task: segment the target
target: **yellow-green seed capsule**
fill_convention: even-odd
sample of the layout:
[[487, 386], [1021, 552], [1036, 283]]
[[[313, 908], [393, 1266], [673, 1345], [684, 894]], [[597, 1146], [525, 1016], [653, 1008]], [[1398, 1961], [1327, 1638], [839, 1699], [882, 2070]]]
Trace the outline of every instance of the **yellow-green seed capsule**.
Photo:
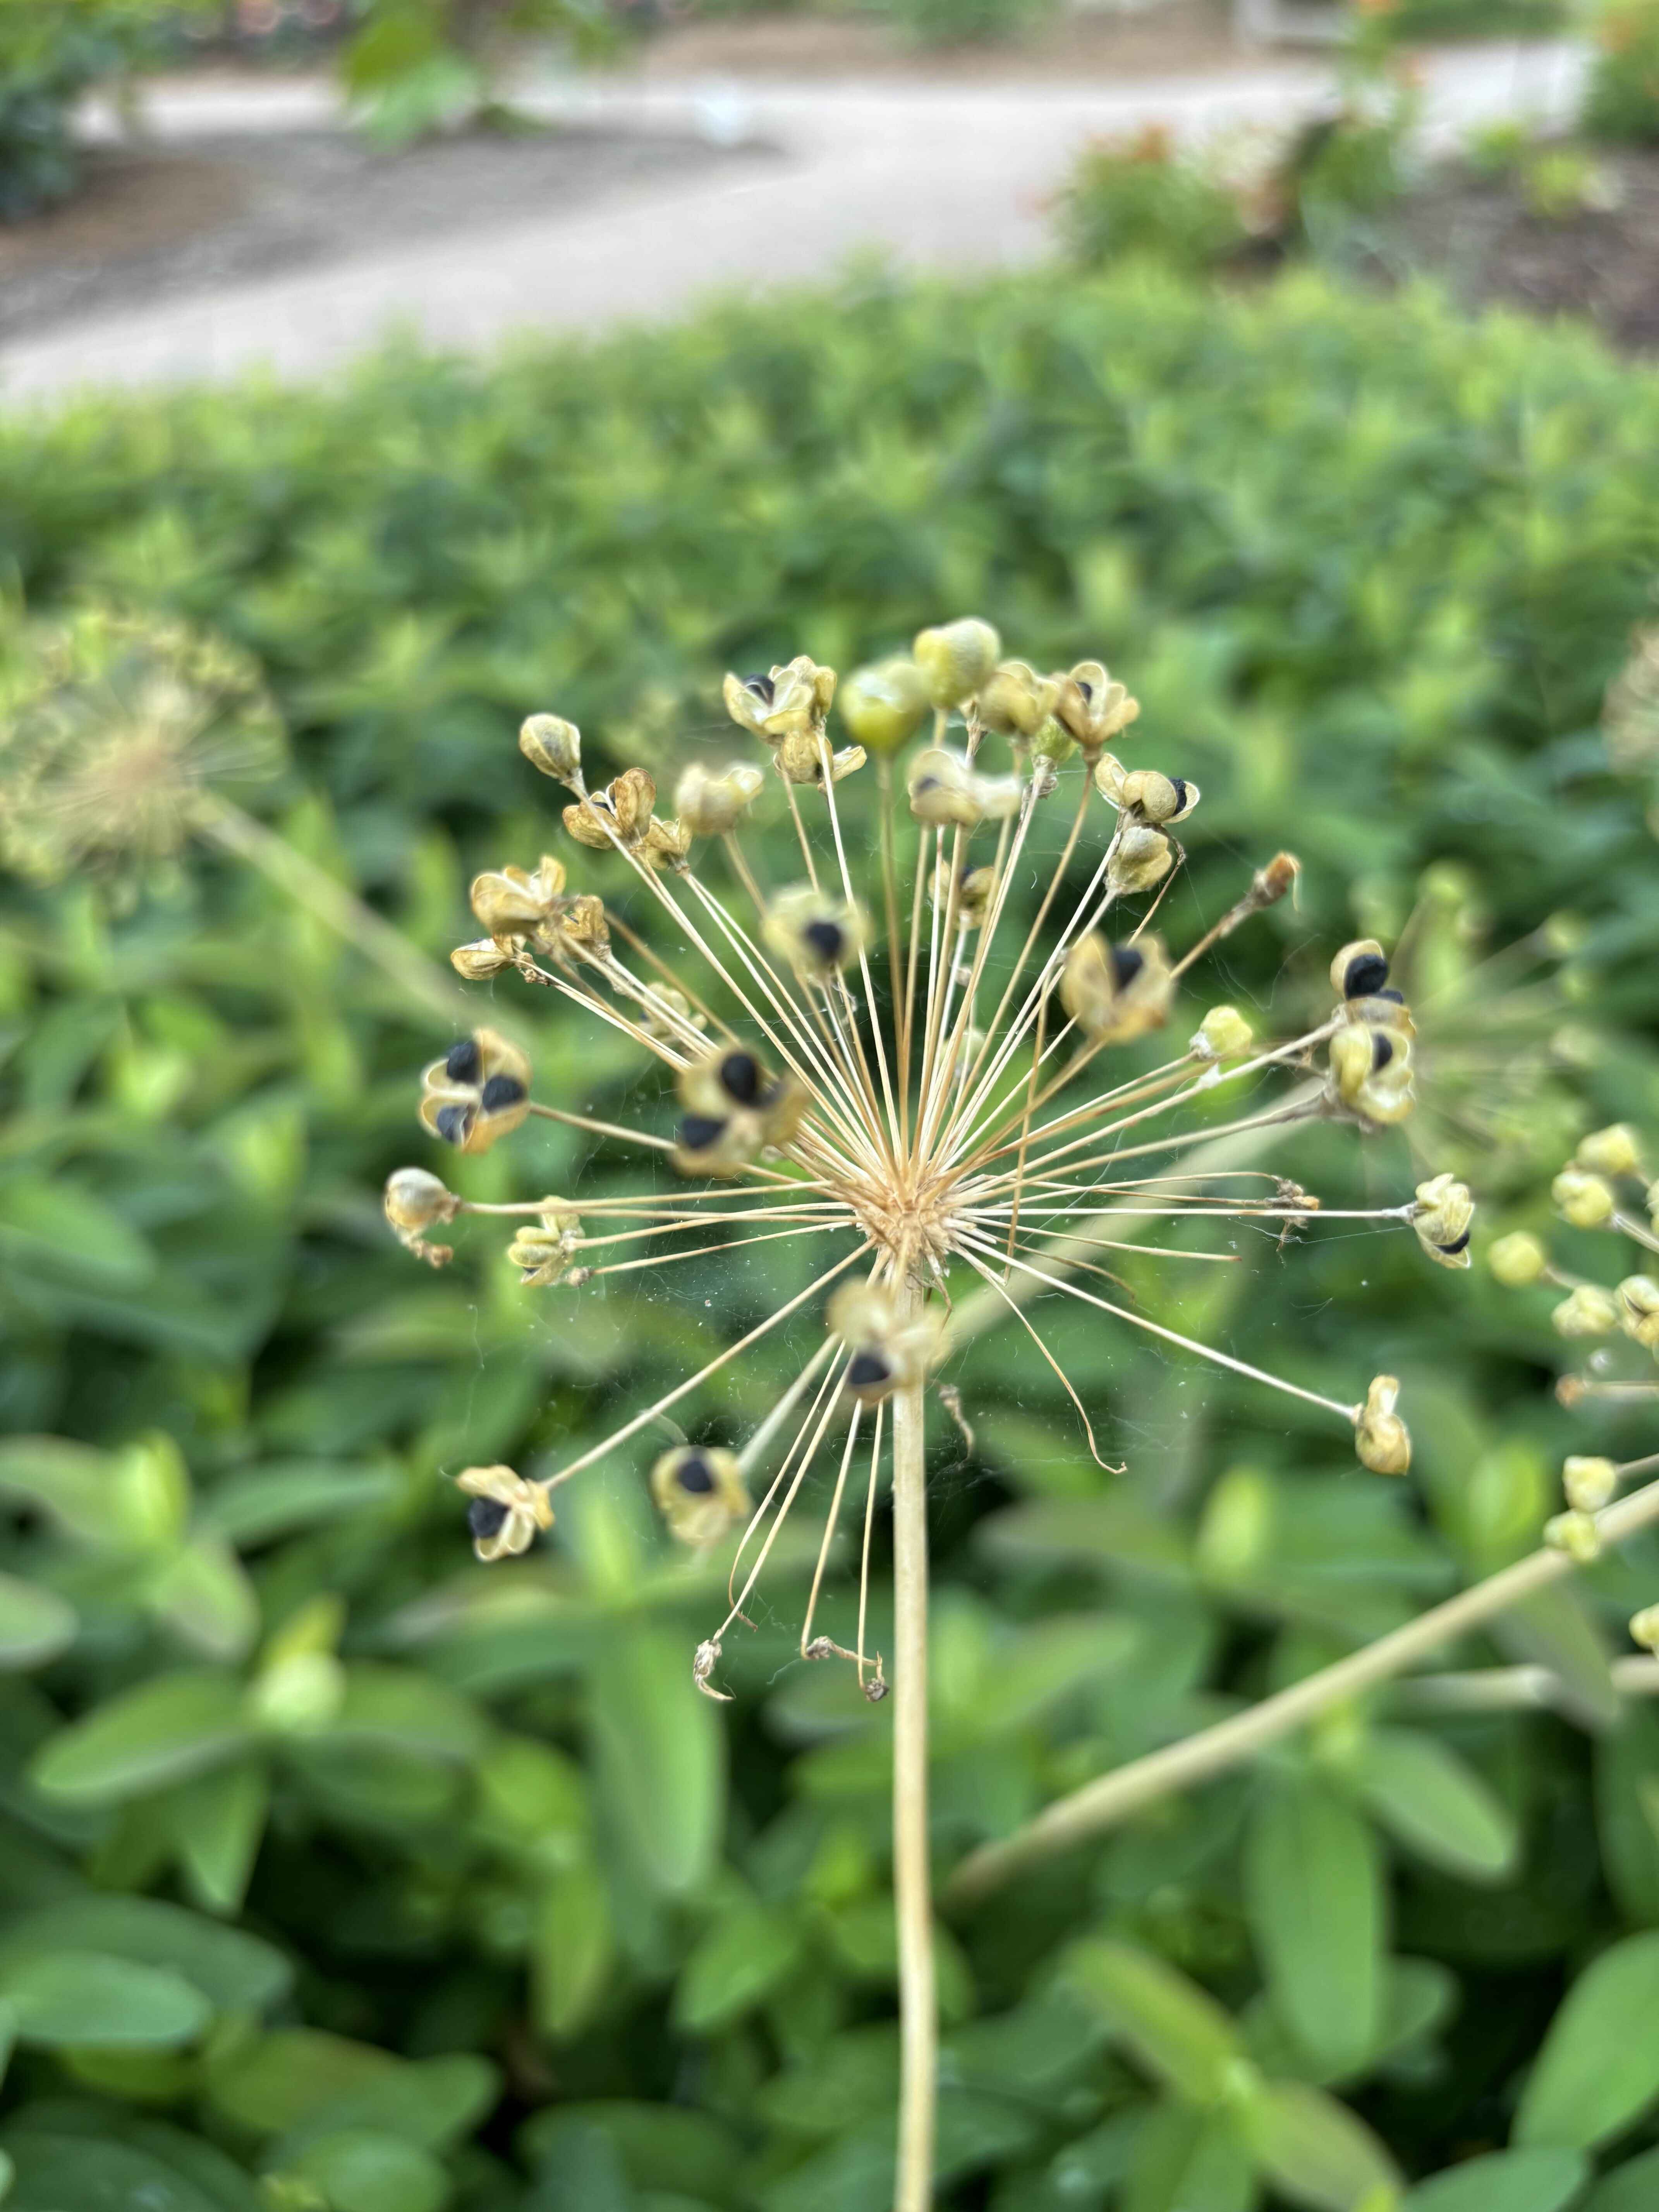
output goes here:
[[1542, 1532], [1546, 1547], [1563, 1553], [1579, 1564], [1588, 1564], [1598, 1558], [1601, 1547], [1600, 1530], [1594, 1516], [1589, 1513], [1571, 1510], [1547, 1521]]
[[1565, 1219], [1577, 1228], [1602, 1227], [1610, 1220], [1617, 1204], [1611, 1187], [1601, 1176], [1570, 1166], [1557, 1175], [1552, 1184], [1552, 1198]]
[[1659, 1653], [1659, 1605], [1650, 1605], [1639, 1610], [1630, 1619], [1629, 1630], [1633, 1641], [1650, 1650]]
[[1569, 1506], [1577, 1512], [1595, 1513], [1607, 1505], [1616, 1493], [1619, 1480], [1616, 1466], [1609, 1458], [1574, 1455], [1567, 1456], [1563, 1465], [1563, 1489]]
[[1659, 1350], [1659, 1284], [1646, 1274], [1636, 1274], [1624, 1279], [1617, 1287], [1621, 1325], [1625, 1334], [1650, 1352]]
[[731, 1528], [750, 1515], [751, 1502], [737, 1455], [726, 1449], [686, 1445], [663, 1454], [653, 1464], [649, 1480], [653, 1496], [674, 1538], [699, 1550], [720, 1540]]
[[1441, 1174], [1417, 1186], [1412, 1220], [1425, 1252], [1440, 1266], [1465, 1269], [1471, 1264], [1468, 1252], [1474, 1206], [1468, 1187], [1448, 1174]]
[[838, 702], [841, 716], [854, 738], [871, 753], [890, 754], [909, 740], [931, 711], [927, 687], [921, 670], [909, 659], [896, 657], [854, 672], [840, 686]]
[[1133, 1041], [1166, 1023], [1175, 983], [1162, 939], [1151, 933], [1136, 944], [1110, 944], [1097, 932], [1091, 932], [1071, 948], [1062, 971], [1059, 994], [1064, 1011], [1093, 1044], [1119, 1044]]
[[947, 710], [960, 705], [980, 690], [995, 668], [1001, 649], [999, 635], [988, 623], [970, 617], [921, 630], [914, 640], [913, 654], [933, 706]]
[[1028, 739], [1033, 738], [1054, 714], [1061, 690], [1059, 680], [1042, 677], [1024, 661], [1012, 660], [1000, 663], [978, 692], [979, 716], [987, 727], [1010, 736]]
[[489, 981], [514, 964], [514, 955], [510, 946], [514, 940], [510, 939], [507, 948], [491, 937], [456, 946], [450, 954], [451, 964], [459, 975], [468, 981]]
[[1639, 1175], [1643, 1172], [1640, 1145], [1635, 1131], [1627, 1124], [1619, 1123], [1589, 1134], [1579, 1144], [1575, 1153], [1576, 1164], [1594, 1174], [1613, 1177]]
[[1486, 1254], [1486, 1264], [1496, 1279], [1508, 1288], [1525, 1287], [1536, 1283], [1544, 1276], [1549, 1264], [1547, 1254], [1540, 1239], [1528, 1232], [1517, 1231], [1495, 1241]]
[[471, 1499], [467, 1517], [477, 1557], [485, 1564], [527, 1551], [538, 1534], [553, 1526], [554, 1516], [546, 1486], [521, 1477], [508, 1466], [498, 1464], [465, 1468], [456, 1480], [458, 1488]]
[[1405, 1475], [1410, 1469], [1412, 1449], [1409, 1431], [1395, 1410], [1401, 1387], [1397, 1378], [1382, 1374], [1373, 1378], [1356, 1422], [1356, 1452], [1362, 1463], [1370, 1471], [1390, 1475]]
[[716, 772], [694, 763], [684, 771], [675, 789], [676, 817], [691, 836], [706, 837], [727, 834], [737, 826], [764, 786], [764, 771], [752, 763], [742, 763]]
[[580, 777], [580, 733], [576, 725], [551, 714], [538, 714], [529, 716], [521, 725], [518, 740], [520, 752], [539, 771], [555, 780], [568, 783]]
[[1609, 1334], [1620, 1325], [1620, 1310], [1617, 1298], [1597, 1285], [1581, 1284], [1572, 1290], [1569, 1296], [1553, 1309], [1551, 1317], [1553, 1328], [1563, 1337], [1574, 1340], [1601, 1337]]
[[1255, 1039], [1253, 1026], [1235, 1006], [1224, 1004], [1209, 1009], [1191, 1042], [1194, 1056], [1216, 1062], [1248, 1054]]

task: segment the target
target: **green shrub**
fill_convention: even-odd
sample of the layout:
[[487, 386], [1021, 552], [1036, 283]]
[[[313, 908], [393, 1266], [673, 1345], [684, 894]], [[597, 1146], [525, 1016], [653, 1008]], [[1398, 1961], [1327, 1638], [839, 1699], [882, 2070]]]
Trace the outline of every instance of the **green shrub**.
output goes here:
[[[484, 2212], [884, 2212], [894, 2063], [880, 1709], [848, 1714], [769, 1617], [726, 1655], [738, 1701], [718, 1717], [687, 1679], [709, 1581], [668, 1567], [629, 1474], [571, 1486], [552, 1547], [512, 1585], [470, 1567], [447, 1470], [568, 1447], [780, 1286], [702, 1268], [593, 1306], [577, 1333], [483, 1250], [416, 1279], [374, 1203], [386, 1170], [419, 1157], [412, 1075], [453, 1033], [263, 880], [206, 854], [117, 912], [88, 862], [58, 887], [9, 890], [0, 957], [7, 1139], [0, 1170], [0, 1998], [22, 2023], [0, 2127], [20, 2212], [93, 2204]], [[1330, 945], [1417, 914], [1414, 997], [1443, 996], [1424, 1139], [1523, 1220], [1575, 1109], [1538, 1086], [1540, 1057], [1571, 1068], [1596, 1117], [1656, 1121], [1653, 844], [1604, 756], [1597, 715], [1659, 564], [1659, 381], [1571, 331], [1455, 318], [1426, 295], [1356, 301], [1309, 276], [1236, 301], [1140, 271], [1101, 283], [1053, 274], [958, 291], [866, 283], [491, 368], [393, 356], [327, 394], [261, 388], [70, 410], [0, 428], [0, 570], [39, 620], [91, 596], [229, 641], [181, 664], [261, 671], [289, 731], [291, 765], [247, 802], [438, 957], [463, 933], [470, 871], [553, 844], [547, 799], [512, 742], [529, 706], [582, 720], [594, 762], [665, 761], [720, 722], [718, 677], [802, 649], [848, 667], [941, 613], [982, 607], [1048, 665], [1103, 649], [1204, 793], [1203, 833], [1172, 896], [1211, 920], [1266, 849], [1299, 851], [1303, 891], [1227, 949], [1227, 995], [1262, 1010], [1320, 1003]], [[1609, 2106], [1577, 2111], [1573, 2066], [1644, 2051], [1645, 1930], [1659, 1925], [1650, 1713], [1595, 1738], [1539, 1712], [1430, 1715], [1401, 1694], [1030, 1880], [950, 1929], [945, 2201], [1043, 2212], [1206, 2175], [1236, 2202], [1242, 2153], [1190, 2066], [1170, 2091], [1108, 2048], [1136, 1996], [1206, 2052], [1261, 2069], [1275, 2127], [1352, 2160], [1317, 2082], [1356, 2100], [1413, 2174], [1502, 2141], [1566, 1980], [1610, 1943], [1527, 2092], [1520, 2150], [1455, 2185], [1566, 2203]], [[1146, 1311], [1176, 1326], [1196, 1299], [1240, 1355], [1412, 1375], [1421, 1482], [1378, 1485], [1249, 1393], [1088, 1326], [1059, 1346], [1127, 1474], [1093, 1467], [1060, 1388], [1009, 1331], [983, 1340], [965, 1380], [976, 1446], [940, 1446], [934, 1472], [940, 1862], [1066, 1786], [1400, 1619], [1536, 1529], [1564, 1450], [1648, 1448], [1639, 1419], [1566, 1414], [1547, 1395], [1559, 1347], [1536, 1309], [1334, 1223], [1283, 1252], [1273, 1302], [1134, 1279]], [[1568, 1670], [1577, 1711], [1608, 1718], [1605, 1651], [1659, 1568], [1650, 1543], [1504, 1626], [1497, 1648]], [[634, 1062], [501, 991], [550, 1095], [634, 1096]], [[1403, 1139], [1296, 1155], [1333, 1204], [1370, 1203], [1411, 1173]], [[1557, 992], [1478, 962], [1564, 908], [1571, 956]], [[544, 1125], [512, 1166], [558, 1190], [614, 1170]], [[1651, 2123], [1622, 2069], [1613, 2148], [1639, 2191]], [[1338, 2075], [1317, 2027], [1336, 2015], [1352, 2063]], [[471, 1195], [495, 1194], [498, 1153], [465, 1165]]]
[[1154, 127], [1127, 142], [1097, 142], [1079, 156], [1054, 203], [1056, 232], [1063, 251], [1081, 267], [1097, 269], [1126, 256], [1150, 252], [1176, 269], [1194, 273], [1209, 268], [1242, 245], [1245, 234], [1235, 199], [1196, 159], [1180, 151], [1167, 132]]
[[388, 146], [401, 145], [436, 131], [483, 123], [510, 124], [514, 120], [501, 94], [503, 74], [527, 38], [556, 36], [580, 52], [595, 52], [606, 43], [605, 13], [588, 0], [362, 0], [360, 27], [341, 52], [340, 69], [343, 86], [371, 137]]
[[69, 195], [78, 179], [78, 159], [70, 126], [76, 105], [94, 86], [127, 73], [148, 51], [162, 13], [161, 0], [5, 0], [0, 6], [0, 221], [15, 221]]
[[1659, 144], [1659, 6], [1655, 0], [1612, 0], [1597, 18], [1595, 34], [1597, 51], [1586, 92], [1583, 123], [1589, 135], [1610, 143], [1647, 146]]
[[1031, 32], [1052, 15], [1055, 0], [873, 0], [878, 12], [892, 25], [902, 39], [915, 46], [931, 47], [1017, 39]]

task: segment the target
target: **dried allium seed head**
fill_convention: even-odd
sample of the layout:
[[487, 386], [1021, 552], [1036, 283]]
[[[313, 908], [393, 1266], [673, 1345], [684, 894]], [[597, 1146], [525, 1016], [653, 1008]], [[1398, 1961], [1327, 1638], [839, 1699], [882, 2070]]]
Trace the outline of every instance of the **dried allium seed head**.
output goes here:
[[1430, 1257], [1443, 1267], [1462, 1269], [1470, 1266], [1469, 1247], [1474, 1206], [1468, 1187], [1444, 1172], [1417, 1186], [1412, 1220], [1419, 1240]]
[[1580, 1141], [1574, 1154], [1576, 1165], [1593, 1174], [1610, 1177], [1637, 1176], [1644, 1174], [1640, 1141], [1634, 1129], [1628, 1124], [1618, 1123], [1590, 1133]]
[[467, 1154], [481, 1153], [520, 1127], [529, 1114], [530, 1065], [524, 1053], [492, 1030], [481, 1028], [423, 1072], [419, 1119], [428, 1132]]
[[1400, 1476], [1408, 1473], [1411, 1462], [1411, 1439], [1407, 1425], [1395, 1411], [1400, 1389], [1398, 1378], [1382, 1374], [1373, 1378], [1356, 1422], [1356, 1450], [1360, 1462], [1371, 1472]]
[[1542, 1534], [1546, 1547], [1563, 1553], [1579, 1564], [1589, 1564], [1598, 1557], [1602, 1545], [1597, 1520], [1589, 1512], [1570, 1510], [1547, 1521]]
[[1029, 740], [1054, 716], [1061, 695], [1062, 680], [1039, 676], [1026, 662], [1012, 659], [1000, 662], [978, 690], [977, 702], [979, 720], [988, 730]]
[[477, 1558], [486, 1564], [527, 1552], [538, 1534], [552, 1527], [554, 1517], [546, 1487], [520, 1476], [508, 1466], [499, 1464], [466, 1468], [457, 1479], [457, 1486], [471, 1500], [467, 1516]]
[[1607, 1225], [1617, 1208], [1614, 1191], [1603, 1177], [1571, 1166], [1563, 1170], [1552, 1182], [1552, 1199], [1564, 1218], [1572, 1226], [1587, 1229]]
[[750, 762], [731, 765], [717, 774], [696, 763], [684, 771], [676, 787], [675, 804], [678, 818], [695, 837], [724, 836], [736, 828], [764, 787], [764, 771]]
[[1249, 1052], [1255, 1042], [1255, 1032], [1249, 1020], [1234, 1006], [1224, 1004], [1211, 1008], [1193, 1036], [1190, 1048], [1195, 1058], [1213, 1062], [1242, 1057]]
[[970, 617], [921, 630], [913, 643], [914, 660], [921, 672], [930, 702], [937, 709], [948, 710], [959, 706], [980, 691], [991, 676], [1002, 651], [998, 633], [988, 622]]
[[514, 965], [516, 950], [520, 941], [515, 938], [499, 944], [492, 937], [457, 946], [450, 954], [451, 964], [459, 975], [468, 981], [488, 981]]
[[653, 1497], [673, 1537], [700, 1550], [719, 1541], [734, 1525], [749, 1518], [753, 1508], [738, 1456], [726, 1449], [687, 1445], [664, 1453], [653, 1466], [649, 1480]]
[[580, 784], [580, 733], [576, 725], [551, 714], [536, 714], [525, 719], [519, 733], [519, 749], [527, 761], [544, 775], [568, 784]]
[[1486, 1262], [1495, 1279], [1504, 1286], [1513, 1288], [1531, 1286], [1545, 1277], [1549, 1265], [1547, 1254], [1540, 1239], [1528, 1232], [1515, 1231], [1498, 1240], [1489, 1248]]
[[1093, 1044], [1124, 1044], [1166, 1023], [1175, 986], [1162, 939], [1152, 933], [1137, 944], [1110, 945], [1099, 933], [1091, 933], [1071, 948], [1060, 979], [1060, 995], [1063, 1009]]
[[1580, 1283], [1551, 1312], [1552, 1326], [1559, 1335], [1571, 1340], [1592, 1339], [1609, 1334], [1620, 1325], [1621, 1315], [1619, 1301], [1599, 1285]]
[[927, 678], [916, 663], [902, 656], [856, 671], [841, 686], [839, 698], [841, 716], [858, 745], [879, 755], [890, 754], [908, 741], [928, 714], [930, 702]]
[[1619, 1480], [1616, 1464], [1607, 1457], [1568, 1455], [1563, 1466], [1563, 1487], [1569, 1506], [1577, 1512], [1598, 1513], [1616, 1494]]
[[551, 855], [543, 855], [534, 872], [510, 866], [481, 873], [473, 879], [469, 896], [473, 914], [492, 938], [505, 938], [526, 933], [549, 919], [564, 890], [568, 873], [562, 863]]
[[821, 980], [855, 961], [868, 939], [868, 919], [856, 903], [830, 897], [805, 884], [781, 892], [768, 908], [763, 926], [764, 940], [799, 972]]
[[1648, 1275], [1637, 1273], [1623, 1279], [1617, 1287], [1620, 1326], [1626, 1335], [1649, 1351], [1659, 1351], [1659, 1284]]

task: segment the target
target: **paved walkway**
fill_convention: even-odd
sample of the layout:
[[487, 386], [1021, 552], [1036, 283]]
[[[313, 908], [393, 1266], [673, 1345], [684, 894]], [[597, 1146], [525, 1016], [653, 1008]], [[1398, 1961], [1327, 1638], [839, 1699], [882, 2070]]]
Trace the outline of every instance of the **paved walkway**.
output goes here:
[[[0, 349], [0, 398], [52, 399], [80, 386], [141, 386], [222, 380], [261, 364], [289, 379], [329, 373], [400, 328], [441, 348], [486, 348], [523, 331], [594, 332], [610, 325], [675, 314], [703, 293], [825, 276], [859, 249], [880, 248], [902, 264], [949, 271], [1027, 261], [1045, 249], [1044, 202], [1084, 140], [1161, 121], [1189, 139], [1241, 123], [1282, 124], [1329, 97], [1329, 68], [1300, 61], [1226, 77], [1107, 86], [707, 83], [677, 87], [598, 79], [532, 92], [525, 102], [543, 112], [648, 129], [696, 130], [719, 143], [768, 140], [782, 157], [668, 185], [642, 186], [568, 215], [441, 236], [384, 253], [67, 325]], [[1583, 63], [1577, 48], [1553, 44], [1443, 51], [1427, 64], [1425, 131], [1433, 143], [1454, 143], [1480, 122], [1513, 112], [1559, 118], [1572, 112]], [[326, 89], [300, 85], [241, 91], [182, 87], [151, 102], [153, 125], [164, 135], [315, 124], [332, 112]]]

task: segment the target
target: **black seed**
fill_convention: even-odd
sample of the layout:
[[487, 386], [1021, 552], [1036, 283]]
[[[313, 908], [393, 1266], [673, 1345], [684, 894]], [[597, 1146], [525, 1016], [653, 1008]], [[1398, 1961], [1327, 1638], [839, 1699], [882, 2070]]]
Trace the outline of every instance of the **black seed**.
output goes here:
[[759, 1096], [762, 1073], [759, 1063], [752, 1054], [745, 1051], [737, 1050], [727, 1054], [720, 1064], [719, 1079], [722, 1087], [737, 1104], [752, 1107]]
[[1141, 971], [1145, 964], [1145, 957], [1139, 949], [1128, 945], [1113, 945], [1110, 951], [1110, 961], [1115, 984], [1120, 990], [1127, 988]]
[[1462, 1233], [1453, 1240], [1439, 1244], [1437, 1249], [1449, 1256], [1455, 1256], [1466, 1249], [1469, 1243], [1472, 1231], [1467, 1228]]
[[769, 705], [775, 699], [775, 686], [769, 676], [755, 672], [744, 679], [744, 688]]
[[482, 1106], [487, 1113], [498, 1113], [522, 1102], [526, 1095], [525, 1087], [516, 1078], [498, 1073], [485, 1083], [480, 1094]]
[[1170, 778], [1171, 786], [1176, 796], [1178, 811], [1185, 808], [1188, 801], [1188, 787], [1185, 780], [1179, 777]]
[[698, 1115], [687, 1115], [681, 1120], [678, 1131], [678, 1142], [688, 1152], [700, 1152], [708, 1149], [717, 1143], [726, 1126], [723, 1119]]
[[842, 956], [845, 942], [845, 933], [839, 923], [829, 919], [819, 919], [805, 924], [802, 932], [803, 939], [825, 965], [836, 965]]
[[456, 1146], [464, 1143], [471, 1127], [472, 1112], [470, 1108], [460, 1105], [451, 1105], [440, 1109], [434, 1118], [436, 1133], [445, 1141]]
[[890, 1364], [882, 1354], [868, 1351], [862, 1351], [854, 1354], [847, 1370], [847, 1383], [854, 1389], [868, 1389], [886, 1383], [891, 1376]]
[[481, 1060], [479, 1048], [475, 1040], [468, 1038], [459, 1042], [451, 1048], [444, 1064], [446, 1075], [453, 1081], [469, 1084], [477, 1081], [481, 1072]]
[[1085, 702], [1091, 702], [1093, 695], [1093, 687], [1090, 683], [1079, 679], [1076, 687]]
[[1374, 995], [1379, 993], [1389, 979], [1389, 962], [1382, 955], [1363, 954], [1356, 957], [1349, 962], [1344, 974], [1344, 994], [1349, 999]]
[[1373, 1034], [1372, 1057], [1373, 1073], [1379, 1072], [1389, 1063], [1395, 1055], [1395, 1048], [1392, 1041], [1384, 1033], [1377, 1032]]
[[939, 787], [939, 779], [933, 775], [928, 775], [917, 779], [911, 787], [913, 795], [930, 791], [934, 788]]
[[481, 1497], [471, 1499], [469, 1504], [467, 1516], [469, 1528], [475, 1538], [487, 1540], [497, 1535], [508, 1518], [508, 1508], [493, 1498]]
[[1405, 1002], [1404, 994], [1398, 989], [1390, 988], [1377, 991], [1370, 994], [1393, 1003], [1403, 1006]]
[[681, 1462], [677, 1471], [677, 1480], [681, 1489], [688, 1494], [699, 1496], [712, 1493], [716, 1486], [714, 1475], [706, 1459], [699, 1454], [692, 1454]]

